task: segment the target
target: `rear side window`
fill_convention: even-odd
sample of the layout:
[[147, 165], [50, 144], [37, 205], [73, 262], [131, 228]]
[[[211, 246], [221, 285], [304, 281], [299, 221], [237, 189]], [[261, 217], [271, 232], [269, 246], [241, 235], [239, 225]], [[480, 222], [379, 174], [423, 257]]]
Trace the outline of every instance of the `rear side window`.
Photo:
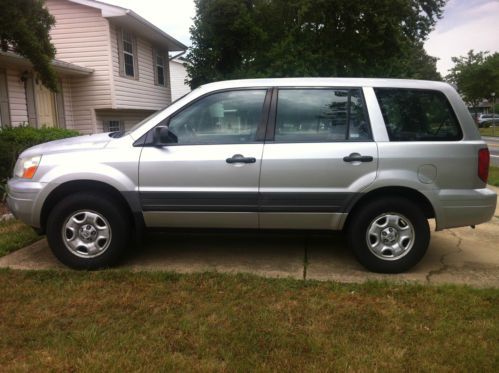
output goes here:
[[370, 139], [369, 127], [366, 117], [360, 89], [280, 89], [278, 95], [275, 135], [275, 142], [320, 142], [343, 141], [364, 141]]
[[442, 92], [429, 90], [405, 89], [390, 89], [380, 88], [375, 91], [383, 116], [390, 141], [456, 141], [462, 139], [462, 131], [455, 115], [446, 97]]

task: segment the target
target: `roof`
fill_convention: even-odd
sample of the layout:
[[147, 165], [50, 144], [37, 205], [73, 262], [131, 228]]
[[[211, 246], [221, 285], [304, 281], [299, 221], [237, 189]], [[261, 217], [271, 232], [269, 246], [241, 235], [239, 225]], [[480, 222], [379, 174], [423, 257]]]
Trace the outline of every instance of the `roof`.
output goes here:
[[274, 86], [287, 87], [309, 87], [326, 86], [363, 87], [380, 87], [403, 88], [428, 89], [434, 89], [439, 90], [451, 87], [448, 83], [436, 81], [401, 79], [377, 78], [342, 78], [320, 77], [312, 78], [280, 78], [258, 79], [231, 80], [211, 83], [199, 87], [204, 90], [210, 90], [249, 87], [270, 87]]
[[[51, 62], [56, 71], [64, 75], [75, 76], [82, 76], [88, 75], [94, 72], [93, 69], [81, 66], [71, 63], [55, 59]], [[10, 51], [5, 52], [0, 50], [0, 59], [8, 63], [11, 63], [21, 67], [32, 68], [32, 63], [28, 59], [14, 52]]]
[[190, 63], [186, 60], [186, 59], [182, 57], [177, 57], [179, 58], [170, 58], [170, 62], [173, 62], [181, 65], [188, 64]]
[[112, 19], [115, 24], [126, 27], [132, 31], [142, 35], [155, 42], [162, 45], [166, 45], [169, 51], [183, 51], [187, 49], [185, 45], [145, 19], [136, 13], [129, 9], [95, 0], [68, 0], [71, 2], [87, 6], [101, 10], [101, 13], [104, 18]]

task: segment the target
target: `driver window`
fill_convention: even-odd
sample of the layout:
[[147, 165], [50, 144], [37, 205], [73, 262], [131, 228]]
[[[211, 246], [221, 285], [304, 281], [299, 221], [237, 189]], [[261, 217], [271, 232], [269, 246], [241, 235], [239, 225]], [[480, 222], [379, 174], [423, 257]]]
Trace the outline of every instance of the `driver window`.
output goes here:
[[203, 98], [193, 104], [170, 119], [169, 126], [170, 132], [178, 138], [177, 143], [181, 145], [208, 144], [231, 144], [252, 142], [256, 140], [256, 133], [261, 119], [266, 90], [245, 90], [241, 91], [231, 91], [216, 93]]

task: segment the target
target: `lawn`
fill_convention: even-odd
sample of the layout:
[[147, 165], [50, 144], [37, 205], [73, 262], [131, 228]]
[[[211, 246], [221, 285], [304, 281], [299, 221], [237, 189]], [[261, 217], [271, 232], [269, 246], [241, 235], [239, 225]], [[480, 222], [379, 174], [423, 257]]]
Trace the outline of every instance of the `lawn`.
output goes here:
[[499, 167], [492, 167], [492, 165], [489, 169], [489, 175], [488, 184], [492, 185], [497, 186], [499, 187]]
[[494, 136], [498, 137], [499, 135], [499, 125], [496, 125], [495, 134], [493, 134], [493, 129], [492, 127], [486, 128], [480, 128], [479, 130], [481, 135], [484, 136]]
[[39, 239], [39, 237], [32, 228], [17, 220], [9, 220], [11, 221], [1, 222], [0, 225], [0, 257], [25, 246]]
[[499, 289], [475, 289], [459, 286], [432, 286], [373, 283], [354, 285], [284, 279], [267, 279], [249, 275], [234, 275], [210, 273], [182, 275], [167, 273], [137, 273], [118, 271], [88, 272], [22, 271], [0, 270], [0, 365], [4, 371], [202, 371], [210, 372], [255, 371], [324, 371], [328, 370], [379, 371], [497, 371], [499, 364]]

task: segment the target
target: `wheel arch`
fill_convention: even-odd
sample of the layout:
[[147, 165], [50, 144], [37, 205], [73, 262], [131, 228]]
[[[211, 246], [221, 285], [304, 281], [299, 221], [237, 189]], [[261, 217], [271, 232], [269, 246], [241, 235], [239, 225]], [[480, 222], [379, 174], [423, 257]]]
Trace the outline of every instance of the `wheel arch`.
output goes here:
[[141, 231], [144, 226], [143, 216], [140, 210], [140, 205], [138, 199], [134, 198], [130, 193], [123, 193], [114, 187], [104, 182], [92, 180], [73, 180], [61, 184], [51, 191], [44, 201], [40, 214], [40, 233], [44, 233], [46, 229], [46, 224], [50, 213], [59, 201], [72, 194], [82, 192], [92, 192], [100, 194], [112, 199], [121, 206], [129, 213], [132, 225], [136, 232]]
[[429, 199], [422, 193], [415, 189], [403, 186], [392, 186], [388, 187], [382, 187], [372, 190], [367, 193], [360, 195], [358, 199], [353, 200], [347, 208], [348, 215], [342, 228], [347, 229], [349, 223], [354, 215], [364, 206], [373, 200], [381, 198], [400, 197], [413, 201], [422, 208], [423, 212], [427, 219], [432, 219], [436, 217], [435, 209]]

